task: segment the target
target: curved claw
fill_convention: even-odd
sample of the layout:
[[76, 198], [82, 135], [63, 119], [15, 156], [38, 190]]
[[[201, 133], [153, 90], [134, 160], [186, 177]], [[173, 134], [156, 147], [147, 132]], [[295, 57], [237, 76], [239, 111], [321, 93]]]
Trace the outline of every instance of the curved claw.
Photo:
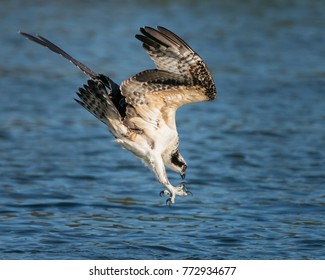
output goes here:
[[171, 203], [172, 205], [171, 198], [168, 198], [166, 201], [166, 206], [167, 206], [171, 208]]
[[160, 197], [162, 197], [167, 195], [171, 196], [166, 200], [166, 206], [167, 204], [170, 208], [172, 203], [173, 205], [174, 203], [176, 195], [177, 196], [184, 196], [193, 195], [191, 191], [187, 190], [186, 186], [186, 182], [181, 182], [180, 184], [174, 187], [170, 188], [164, 190], [159, 193]]
[[184, 186], [182, 187], [186, 188], [187, 182], [186, 181], [182, 181], [179, 185], [180, 186]]
[[185, 192], [187, 195], [193, 195], [193, 193], [187, 189], [186, 185], [188, 184], [184, 181], [182, 182], [178, 185], [178, 186], [182, 188]]
[[165, 190], [161, 191], [159, 195], [161, 196], [159, 197], [162, 197], [166, 195], [170, 195], [169, 191], [168, 190]]

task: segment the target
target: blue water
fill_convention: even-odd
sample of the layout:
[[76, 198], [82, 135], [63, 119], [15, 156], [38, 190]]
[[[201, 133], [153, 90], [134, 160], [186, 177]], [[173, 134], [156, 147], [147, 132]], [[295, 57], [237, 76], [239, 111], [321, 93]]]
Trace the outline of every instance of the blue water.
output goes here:
[[[0, 90], [0, 259], [325, 259], [325, 64], [324, 1], [200, 1], [50, 1], [27, 1], [10, 0], [1, 2], [0, 15], [1, 35]], [[72, 100], [76, 90], [87, 78], [68, 62], [18, 35], [19, 30], [48, 37], [94, 70], [108, 75], [118, 82], [139, 71], [154, 67], [134, 35], [142, 25], [164, 25], [183, 37], [206, 61], [215, 79], [218, 91], [217, 101], [186, 106], [178, 111], [177, 120], [181, 143], [181, 151], [188, 164], [187, 182], [193, 196], [177, 199], [174, 207], [168, 208], [159, 194], [161, 187], [144, 166], [129, 153], [118, 146], [102, 124]], [[181, 180], [177, 174], [170, 174], [171, 181], [176, 185]]]

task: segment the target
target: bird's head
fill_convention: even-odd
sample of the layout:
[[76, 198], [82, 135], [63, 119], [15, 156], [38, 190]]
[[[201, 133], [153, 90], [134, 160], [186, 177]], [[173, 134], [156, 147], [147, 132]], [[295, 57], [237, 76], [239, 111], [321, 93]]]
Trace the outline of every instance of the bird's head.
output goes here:
[[185, 179], [187, 166], [185, 162], [184, 163], [181, 170], [180, 175], [183, 181]]
[[187, 165], [184, 159], [177, 149], [175, 152], [171, 154], [170, 159], [170, 163], [169, 168], [174, 171], [180, 174], [181, 178], [184, 179], [185, 179], [186, 169], [187, 169]]

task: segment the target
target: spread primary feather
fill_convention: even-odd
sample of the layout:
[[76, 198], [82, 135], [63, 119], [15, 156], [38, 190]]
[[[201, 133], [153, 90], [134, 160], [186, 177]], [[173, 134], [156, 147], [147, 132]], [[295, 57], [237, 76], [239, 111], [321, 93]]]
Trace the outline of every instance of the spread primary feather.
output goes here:
[[155, 29], [148, 27], [140, 28], [141, 34], [137, 34], [136, 38], [143, 42], [143, 47], [158, 68], [141, 72], [125, 80], [119, 86], [108, 77], [104, 75], [96, 73], [48, 40], [41, 36], [34, 36], [21, 32], [23, 36], [59, 54], [74, 64], [91, 78], [77, 92], [78, 97], [77, 102], [101, 121], [106, 124], [118, 143], [143, 161], [146, 166], [153, 171], [158, 181], [167, 188], [161, 193], [169, 195], [167, 203], [174, 203], [176, 196], [186, 196], [190, 193], [182, 185], [174, 186], [169, 182], [166, 171], [166, 167], [179, 173], [184, 179], [187, 165], [179, 150], [179, 141], [175, 118], [176, 110], [185, 104], [213, 100], [216, 96], [216, 89], [212, 76], [202, 59], [179, 37], [164, 27], [159, 26]]

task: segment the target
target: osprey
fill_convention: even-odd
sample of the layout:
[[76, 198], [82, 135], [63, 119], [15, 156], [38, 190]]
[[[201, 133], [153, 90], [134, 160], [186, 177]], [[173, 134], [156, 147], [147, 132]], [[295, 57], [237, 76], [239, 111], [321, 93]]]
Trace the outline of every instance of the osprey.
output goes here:
[[176, 196], [186, 196], [190, 194], [183, 182], [176, 186], [171, 185], [167, 176], [166, 168], [178, 173], [184, 180], [187, 165], [179, 150], [179, 139], [175, 119], [176, 110], [186, 104], [212, 100], [216, 99], [216, 88], [212, 77], [206, 65], [200, 57], [178, 36], [164, 27], [158, 26], [157, 29], [146, 27], [140, 28], [141, 33], [134, 36], [143, 43], [143, 47], [154, 62], [157, 69], [143, 71], [123, 81], [120, 86], [105, 75], [96, 73], [45, 38], [39, 35], [33, 36], [27, 33], [19, 32], [25, 37], [45, 47], [69, 60], [90, 78], [77, 92], [79, 99], [75, 99], [78, 103], [106, 125], [115, 138], [116, 142], [139, 158], [154, 174], [159, 182], [167, 188], [159, 194], [170, 196], [165, 203], [173, 205]]

